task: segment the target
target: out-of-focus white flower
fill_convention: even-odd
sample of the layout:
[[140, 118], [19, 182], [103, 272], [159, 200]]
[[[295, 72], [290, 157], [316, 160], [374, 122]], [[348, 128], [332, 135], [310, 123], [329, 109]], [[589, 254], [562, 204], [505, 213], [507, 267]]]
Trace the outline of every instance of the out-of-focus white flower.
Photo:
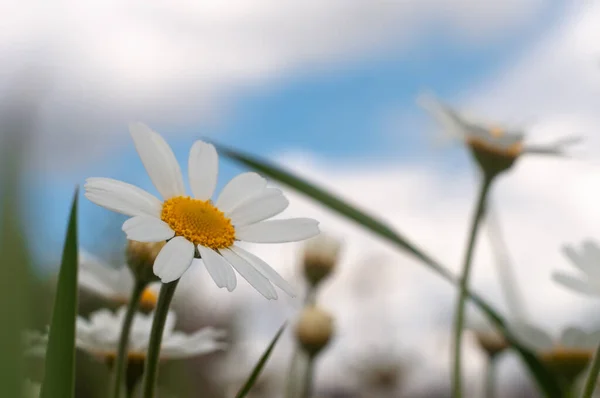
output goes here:
[[24, 355], [28, 356], [37, 357], [43, 357], [46, 355], [46, 351], [48, 340], [48, 336], [47, 332], [43, 333], [36, 330], [27, 330], [23, 332]]
[[23, 397], [26, 398], [37, 398], [40, 396], [41, 386], [40, 384], [32, 381], [26, 378], [23, 384]]
[[[89, 320], [78, 316], [76, 326], [77, 330], [76, 341], [77, 347], [93, 355], [107, 359], [113, 359], [117, 356], [118, 344], [126, 309], [122, 307], [115, 313], [105, 309], [92, 313]], [[225, 337], [225, 331], [207, 327], [191, 334], [174, 331], [176, 318], [174, 312], [169, 312], [165, 324], [160, 355], [160, 359], [180, 359], [209, 353], [226, 348], [226, 344], [218, 339]], [[136, 313], [129, 338], [129, 350], [128, 355], [130, 359], [145, 360], [153, 321], [153, 314]]]
[[[101, 296], [109, 300], [121, 303], [127, 303], [130, 298], [134, 284], [134, 278], [129, 268], [125, 265], [118, 268], [112, 267], [88, 252], [80, 250], [79, 284], [85, 289]], [[153, 309], [156, 305], [160, 283], [152, 283], [143, 292], [140, 302], [140, 307], [144, 309]]]
[[575, 276], [558, 271], [554, 272], [552, 276], [555, 281], [576, 292], [592, 296], [600, 296], [600, 248], [594, 241], [587, 240], [582, 243], [580, 251], [571, 246], [564, 246], [563, 251], [572, 264], [580, 271], [579, 275]]
[[563, 330], [559, 338], [554, 338], [543, 330], [532, 325], [522, 322], [513, 322], [508, 328], [520, 342], [527, 347], [536, 352], [545, 364], [558, 375], [568, 380], [573, 381], [588, 365], [596, 348], [600, 342], [600, 331], [588, 332], [582, 330], [575, 327], [569, 327]]
[[510, 168], [516, 159], [523, 154], [564, 155], [565, 146], [581, 141], [579, 137], [567, 137], [542, 146], [524, 146], [525, 135], [522, 129], [485, 123], [475, 120], [460, 113], [454, 109], [438, 100], [435, 96], [429, 93], [423, 93], [418, 97], [417, 102], [423, 108], [444, 127], [447, 133], [462, 140], [471, 150], [474, 156], [484, 171], [492, 173], [497, 173]]
[[144, 125], [136, 122], [130, 129], [137, 151], [154, 185], [162, 196], [163, 201], [133, 185], [107, 178], [88, 178], [85, 185], [85, 196], [91, 201], [110, 210], [130, 216], [123, 226], [128, 239], [141, 242], [153, 242], [168, 241], [157, 257], [152, 270], [165, 283], [178, 280], [189, 267], [196, 253], [200, 255], [209, 273], [217, 285], [231, 291], [237, 286], [234, 269], [258, 291], [268, 299], [277, 299], [277, 294], [271, 282], [290, 295], [294, 295], [292, 287], [272, 268], [262, 260], [236, 245], [237, 240], [255, 243], [278, 243], [298, 241], [313, 237], [319, 233], [318, 222], [308, 218], [301, 218], [281, 220], [267, 220], [286, 209], [289, 203], [280, 189], [266, 187], [267, 181], [257, 173], [249, 172], [238, 175], [226, 185], [214, 203], [211, 200], [217, 183], [218, 165], [218, 155], [213, 145], [197, 140], [190, 150], [188, 170], [191, 189], [194, 198], [187, 196], [180, 167], [170, 147], [161, 136]]

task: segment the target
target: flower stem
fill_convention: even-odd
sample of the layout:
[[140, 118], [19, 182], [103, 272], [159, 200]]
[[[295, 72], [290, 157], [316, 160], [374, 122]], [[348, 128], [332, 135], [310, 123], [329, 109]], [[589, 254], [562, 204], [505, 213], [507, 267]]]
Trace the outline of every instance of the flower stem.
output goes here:
[[592, 398], [597, 382], [598, 376], [600, 372], [600, 344], [599, 344], [594, 355], [592, 362], [581, 396], [583, 398]]
[[465, 304], [467, 293], [468, 282], [471, 269], [471, 265], [477, 234], [481, 220], [485, 211], [485, 205], [490, 186], [493, 178], [484, 174], [475, 211], [472, 222], [468, 244], [461, 275], [459, 283], [459, 296], [456, 305], [453, 333], [454, 342], [452, 384], [452, 397], [457, 398], [462, 397], [461, 372], [461, 339], [464, 326]]
[[315, 355], [308, 355], [308, 358], [306, 366], [304, 370], [304, 380], [303, 391], [302, 398], [310, 398], [312, 393], [313, 374], [313, 370]]
[[123, 323], [119, 343], [112, 388], [112, 398], [120, 398], [120, 393], [124, 373], [127, 366], [128, 350], [128, 346], [130, 331], [133, 321], [135, 315], [139, 306], [141, 296], [147, 285], [145, 281], [136, 280], [130, 298], [126, 314]]
[[496, 356], [488, 356], [486, 364], [485, 387], [485, 398], [495, 398], [496, 394]]
[[143, 382], [143, 398], [154, 398], [154, 392], [156, 388], [156, 383], [163, 331], [165, 324], [171, 301], [175, 292], [179, 279], [170, 283], [162, 284], [154, 317], [150, 338], [145, 367]]

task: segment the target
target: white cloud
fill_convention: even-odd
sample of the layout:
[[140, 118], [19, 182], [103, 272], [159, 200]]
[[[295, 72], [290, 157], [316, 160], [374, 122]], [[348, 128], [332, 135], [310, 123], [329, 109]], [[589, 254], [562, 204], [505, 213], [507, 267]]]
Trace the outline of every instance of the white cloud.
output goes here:
[[[171, 130], [204, 122], [218, 116], [223, 100], [243, 90], [290, 74], [300, 69], [311, 70], [357, 57], [369, 56], [389, 47], [406, 45], [433, 29], [463, 40], [468, 37], [484, 38], [518, 32], [518, 28], [527, 25], [543, 6], [540, 0], [490, 2], [471, 0], [384, 1], [351, 0], [311, 1], [287, 3], [271, 0], [204, 2], [185, 0], [166, 3], [158, 1], [85, 1], [59, 0], [51, 5], [35, 0], [24, 2], [2, 0], [0, 7], [6, 17], [0, 36], [0, 54], [4, 62], [0, 74], [0, 93], [26, 67], [48, 79], [48, 92], [44, 93], [40, 124], [44, 137], [37, 142], [46, 157], [68, 144], [70, 148], [84, 146], [87, 158], [102, 149], [102, 145], [115, 145], [106, 136], [118, 137], [129, 120], [141, 119], [154, 125], [168, 124]], [[63, 159], [69, 160], [77, 151], [71, 150]], [[95, 135], [102, 138], [87, 141]]]

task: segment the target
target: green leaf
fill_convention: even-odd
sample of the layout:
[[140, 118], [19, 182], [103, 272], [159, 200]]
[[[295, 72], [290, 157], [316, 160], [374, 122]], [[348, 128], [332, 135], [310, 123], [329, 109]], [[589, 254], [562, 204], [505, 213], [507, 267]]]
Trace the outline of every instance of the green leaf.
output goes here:
[[62, 262], [59, 274], [46, 354], [44, 380], [40, 396], [42, 398], [74, 398], [75, 366], [75, 343], [78, 282], [77, 278], [78, 266], [78, 245], [77, 224], [78, 190], [76, 188], [71, 208], [67, 232], [63, 251]]
[[0, 224], [0, 252], [2, 256], [0, 263], [0, 277], [3, 281], [0, 293], [0, 395], [4, 397], [20, 397], [22, 393], [24, 372], [23, 347], [23, 334], [29, 317], [30, 263], [30, 256], [25, 240], [25, 235], [19, 219], [22, 201], [19, 195], [19, 182], [22, 169], [20, 165], [24, 159], [23, 142], [17, 139], [16, 134], [10, 137], [3, 137], [7, 142], [3, 141], [2, 156], [0, 169], [1, 179], [0, 191], [2, 195], [0, 201], [1, 205]]
[[278, 331], [271, 342], [266, 350], [263, 354], [258, 362], [255, 366], [246, 382], [236, 395], [236, 398], [242, 398], [246, 396], [254, 385], [258, 379], [262, 370], [266, 364], [277, 342], [281, 336], [287, 324], [283, 324]]
[[[257, 158], [220, 145], [215, 145], [223, 155], [286, 185], [306, 195], [319, 202], [328, 208], [358, 223], [377, 235], [403, 249], [422, 262], [439, 275], [456, 286], [458, 285], [458, 280], [451, 272], [425, 253], [405, 237], [360, 209], [347, 203], [314, 184], [279, 167]], [[467, 292], [469, 297], [479, 308], [485, 312], [490, 319], [505, 336], [510, 345], [517, 351], [544, 392], [547, 397], [561, 398], [560, 387], [554, 377], [548, 372], [535, 355], [522, 346], [508, 333], [503, 319], [494, 309], [478, 296], [471, 292]]]

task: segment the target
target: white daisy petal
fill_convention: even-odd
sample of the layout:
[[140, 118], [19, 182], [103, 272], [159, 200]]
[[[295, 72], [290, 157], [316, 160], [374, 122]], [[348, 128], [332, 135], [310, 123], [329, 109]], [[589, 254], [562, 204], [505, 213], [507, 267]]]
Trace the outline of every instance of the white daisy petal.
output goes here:
[[169, 283], [181, 277], [191, 264], [194, 257], [195, 249], [194, 244], [182, 237], [175, 237], [168, 242], [162, 249], [157, 256], [153, 268], [154, 274], [158, 276], [163, 283]]
[[217, 208], [224, 212], [228, 212], [248, 198], [262, 191], [266, 187], [267, 181], [257, 173], [251, 172], [246, 172], [235, 177], [224, 187], [216, 201], [215, 204]]
[[127, 239], [142, 242], [158, 242], [167, 240], [173, 237], [175, 233], [168, 224], [158, 218], [147, 216], [136, 216], [125, 221], [121, 229], [126, 233]]
[[593, 286], [588, 282], [584, 281], [579, 278], [559, 272], [554, 272], [552, 275], [552, 279], [556, 282], [570, 289], [579, 293], [591, 296], [600, 296], [600, 287]]
[[178, 163], [175, 156], [167, 142], [158, 134], [145, 125], [140, 123], [134, 123], [130, 125], [130, 132], [134, 142], [137, 151], [148, 174], [154, 185], [165, 200], [177, 196], [185, 195], [185, 191], [182, 174]]
[[99, 258], [84, 250], [80, 250], [79, 261], [79, 277], [78, 282], [81, 287], [97, 294], [111, 298], [121, 298], [123, 291], [126, 292], [124, 297], [128, 297], [134, 282], [130, 272], [127, 267], [115, 268], [103, 263]]
[[233, 291], [237, 284], [236, 276], [231, 266], [221, 255], [210, 248], [198, 245], [198, 249], [207, 270], [217, 286], [220, 288], [226, 287], [229, 292]]
[[218, 157], [216, 149], [213, 145], [200, 141], [196, 141], [190, 151], [189, 162], [188, 167], [190, 184], [192, 192], [195, 198], [201, 200], [207, 200], [211, 198], [215, 189], [217, 183], [218, 169]]
[[230, 249], [235, 253], [247, 261], [259, 271], [264, 276], [270, 280], [274, 284], [280, 288], [291, 297], [297, 297], [293, 287], [269, 265], [260, 258], [245, 250], [237, 246], [232, 246]]
[[277, 293], [267, 278], [264, 276], [256, 269], [252, 265], [229, 249], [221, 249], [220, 252], [223, 256], [236, 270], [243, 278], [267, 299], [277, 299]]
[[120, 181], [108, 178], [88, 178], [84, 186], [85, 191], [85, 195], [89, 200], [98, 205], [119, 213], [131, 216], [145, 215], [159, 217], [162, 209], [162, 202], [151, 194], [133, 185]]
[[296, 219], [274, 220], [261, 222], [254, 224], [242, 226], [236, 228], [236, 238], [240, 240], [255, 243], [278, 243], [299, 241], [304, 240], [319, 234], [318, 221], [308, 218], [294, 218]]
[[225, 215], [231, 219], [233, 225], [238, 226], [246, 225], [258, 222], [272, 217], [284, 211], [288, 207], [289, 202], [285, 197], [280, 189], [274, 188], [266, 188], [259, 194], [245, 201]]
[[531, 349], [541, 351], [548, 350], [552, 348], [554, 344], [551, 337], [546, 333], [540, 329], [524, 323], [519, 322], [509, 326], [510, 330], [520, 342]]

